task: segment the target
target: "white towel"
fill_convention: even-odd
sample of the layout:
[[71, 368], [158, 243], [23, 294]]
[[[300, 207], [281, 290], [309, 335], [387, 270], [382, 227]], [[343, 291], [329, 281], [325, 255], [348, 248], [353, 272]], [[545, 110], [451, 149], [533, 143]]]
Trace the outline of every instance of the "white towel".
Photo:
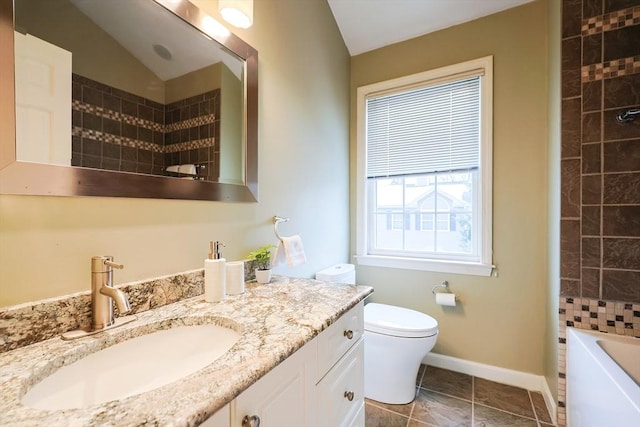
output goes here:
[[179, 171], [179, 165], [171, 165], [166, 168], [166, 171], [171, 172], [178, 173]]
[[298, 234], [290, 237], [283, 237], [279, 243], [273, 258], [273, 264], [277, 265], [286, 260], [286, 263], [289, 268], [306, 263], [307, 262], [301, 238]]
[[179, 165], [179, 172], [184, 174], [197, 175], [197, 173], [196, 168], [194, 164], [181, 164], [183, 165]]

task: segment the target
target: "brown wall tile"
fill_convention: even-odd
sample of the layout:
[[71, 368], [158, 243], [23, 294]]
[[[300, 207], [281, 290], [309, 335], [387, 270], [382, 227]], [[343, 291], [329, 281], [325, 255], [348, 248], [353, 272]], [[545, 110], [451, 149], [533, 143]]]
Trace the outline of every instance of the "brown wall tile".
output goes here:
[[603, 223], [604, 235], [607, 236], [640, 237], [640, 206], [603, 206]]
[[568, 70], [562, 71], [561, 76], [562, 84], [562, 98], [576, 97], [581, 95], [581, 69], [574, 69], [572, 70]]
[[603, 191], [605, 204], [640, 204], [640, 172], [632, 173], [610, 174], [604, 175], [604, 187]]
[[571, 70], [580, 69], [581, 65], [581, 37], [574, 37], [562, 41], [562, 54], [561, 69], [564, 71]]
[[582, 272], [581, 291], [580, 296], [585, 298], [589, 298], [598, 299], [601, 297], [600, 288], [600, 269], [594, 268], [583, 268]]
[[582, 173], [586, 174], [601, 173], [601, 148], [602, 146], [599, 142], [594, 144], [582, 144]]
[[601, 175], [600, 174], [596, 175], [586, 175], [582, 176], [582, 205], [597, 205], [601, 203]]
[[93, 139], [87, 138], [82, 138], [82, 151], [83, 155], [99, 156], [103, 156], [102, 147], [102, 142]]
[[567, 296], [580, 297], [581, 293], [580, 286], [580, 280], [574, 279], [561, 279], [560, 284], [560, 295], [567, 297]]
[[580, 35], [582, 22], [582, 0], [564, 0], [562, 6], [562, 37], [565, 38], [573, 36]]
[[562, 128], [561, 133], [562, 143], [561, 154], [563, 158], [572, 157], [579, 157], [581, 148], [581, 135], [582, 131], [581, 120], [581, 100], [577, 98], [562, 101]]
[[640, 139], [614, 142], [605, 143], [603, 149], [604, 155], [603, 164], [604, 172], [640, 171]]
[[121, 99], [114, 96], [110, 94], [104, 93], [103, 96], [103, 107], [108, 110], [110, 110], [116, 112], [121, 112], [121, 103], [122, 105]]
[[580, 224], [580, 220], [561, 220], [561, 261], [560, 263], [561, 277], [579, 279], [580, 277], [580, 237], [579, 239]]
[[637, 55], [640, 55], [640, 43], [638, 42], [640, 39], [640, 25], [632, 25], [615, 30], [604, 32], [604, 52], [603, 57], [605, 61], [630, 57]]
[[[615, 110], [606, 110], [603, 115], [604, 125], [604, 140], [607, 141], [623, 139], [627, 139], [640, 138], [640, 120], [636, 120], [628, 123], [619, 123], [616, 118], [619, 112], [619, 108]], [[637, 108], [640, 108], [639, 104]]]
[[600, 225], [600, 216], [601, 206], [582, 206], [582, 236], [599, 236], [601, 228]]
[[607, 270], [603, 270], [602, 287], [602, 294], [603, 299], [636, 303], [640, 303], [640, 286], [637, 285], [640, 283], [640, 271]]
[[88, 86], [82, 86], [82, 101], [89, 104], [97, 106], [102, 107], [103, 105], [102, 91]]
[[604, 13], [607, 13], [624, 9], [634, 6], [638, 6], [638, 0], [604, 0]]
[[629, 107], [635, 105], [640, 105], [640, 73], [637, 73], [604, 80], [604, 89], [607, 96], [604, 99], [604, 107], [608, 109], [613, 108]]
[[582, 143], [599, 142], [601, 139], [601, 121], [602, 115], [600, 111], [593, 113], [589, 113], [583, 114], [582, 119]]
[[565, 218], [570, 217], [576, 218], [580, 216], [580, 189], [581, 185], [580, 178], [580, 160], [577, 159], [561, 160], [561, 217]]
[[93, 130], [102, 131], [102, 118], [93, 114], [86, 112], [82, 112], [82, 127], [86, 129]]
[[583, 267], [593, 267], [598, 268], [601, 264], [600, 238], [582, 238], [581, 257]]
[[110, 159], [116, 160], [120, 160], [121, 158], [121, 152], [122, 146], [118, 144], [114, 144], [106, 142], [104, 142], [103, 145], [103, 154], [102, 152], [103, 157]]
[[[603, 14], [603, 7], [602, 0], [583, 0], [583, 17], [584, 19], [597, 16]], [[564, 21], [564, 16], [563, 19]]]
[[593, 35], [587, 36], [582, 37], [582, 64], [583, 66], [602, 62], [603, 33], [598, 33]]
[[600, 111], [602, 107], [602, 92], [603, 80], [598, 80], [585, 83], [582, 86], [582, 96], [583, 104], [582, 106], [583, 112]]
[[[635, 270], [640, 271], [640, 239], [627, 239], [621, 238], [617, 239], [613, 238], [605, 238], [603, 241], [603, 268], [611, 268]], [[638, 284], [640, 288], [640, 281]]]

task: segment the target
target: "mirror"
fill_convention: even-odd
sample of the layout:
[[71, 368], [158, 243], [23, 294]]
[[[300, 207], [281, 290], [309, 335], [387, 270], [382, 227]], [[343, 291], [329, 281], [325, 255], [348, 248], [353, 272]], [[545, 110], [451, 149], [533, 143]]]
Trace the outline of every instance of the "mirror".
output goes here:
[[257, 51], [229, 32], [226, 28], [186, 0], [17, 0], [0, 0], [0, 92], [0, 132], [0, 193], [8, 194], [76, 195], [211, 200], [247, 202], [257, 200]]

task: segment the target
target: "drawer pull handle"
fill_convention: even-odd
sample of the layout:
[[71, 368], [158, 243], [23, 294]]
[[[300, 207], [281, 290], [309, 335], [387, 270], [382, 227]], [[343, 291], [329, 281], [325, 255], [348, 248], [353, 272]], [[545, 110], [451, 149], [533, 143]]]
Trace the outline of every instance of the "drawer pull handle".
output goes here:
[[260, 425], [260, 419], [257, 415], [249, 416], [245, 415], [243, 419], [242, 420], [242, 427], [259, 427]]
[[344, 331], [343, 335], [350, 340], [353, 338], [353, 331], [351, 330], [347, 330], [345, 331]]
[[344, 393], [344, 397], [349, 401], [353, 401], [354, 397], [354, 392], [352, 391], [345, 391]]

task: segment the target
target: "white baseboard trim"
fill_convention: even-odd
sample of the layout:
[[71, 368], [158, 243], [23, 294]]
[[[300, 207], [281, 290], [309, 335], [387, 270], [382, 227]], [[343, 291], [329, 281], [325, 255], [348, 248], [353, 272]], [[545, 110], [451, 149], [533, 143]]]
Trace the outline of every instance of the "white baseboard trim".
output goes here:
[[545, 377], [542, 377], [542, 383], [543, 388], [541, 392], [544, 398], [547, 408], [549, 411], [552, 420], [554, 420], [554, 425], [557, 421], [557, 404], [550, 389]]
[[551, 416], [555, 420], [557, 416], [557, 406], [549, 387], [545, 377], [528, 373], [513, 370], [466, 360], [434, 353], [428, 353], [423, 360], [424, 364], [470, 375], [497, 382], [522, 388], [529, 390], [541, 392]]

